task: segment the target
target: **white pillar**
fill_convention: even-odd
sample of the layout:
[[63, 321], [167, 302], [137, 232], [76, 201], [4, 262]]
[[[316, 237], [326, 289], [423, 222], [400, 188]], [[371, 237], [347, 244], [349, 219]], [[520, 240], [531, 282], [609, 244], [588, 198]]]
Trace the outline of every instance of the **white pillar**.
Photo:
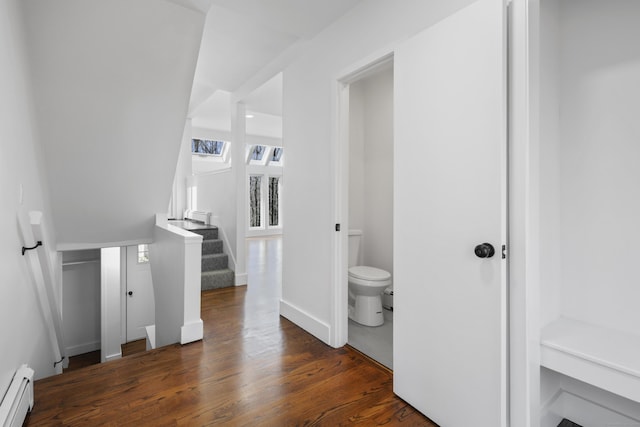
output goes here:
[[245, 104], [241, 102], [232, 104], [231, 112], [233, 139], [232, 166], [235, 172], [236, 184], [236, 260], [235, 283], [237, 285], [247, 284], [246, 253], [247, 213], [246, 163], [246, 108]]
[[121, 300], [120, 247], [101, 248], [101, 362], [105, 362], [111, 360], [121, 358]]
[[187, 209], [187, 178], [192, 176], [191, 150], [192, 128], [192, 123], [191, 119], [187, 119], [185, 123], [176, 169], [172, 190], [172, 195], [169, 210], [169, 218], [183, 219], [185, 209]]

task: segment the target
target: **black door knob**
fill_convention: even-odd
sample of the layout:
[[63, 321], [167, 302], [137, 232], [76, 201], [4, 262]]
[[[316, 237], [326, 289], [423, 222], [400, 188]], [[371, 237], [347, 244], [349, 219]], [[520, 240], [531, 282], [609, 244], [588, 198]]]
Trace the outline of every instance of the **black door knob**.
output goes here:
[[478, 245], [477, 245], [474, 250], [476, 256], [480, 258], [488, 258], [492, 257], [495, 253], [495, 250], [493, 246], [489, 243], [483, 243]]
[[129, 296], [132, 296], [133, 294], [132, 290], [131, 292], [130, 290], [128, 293]]

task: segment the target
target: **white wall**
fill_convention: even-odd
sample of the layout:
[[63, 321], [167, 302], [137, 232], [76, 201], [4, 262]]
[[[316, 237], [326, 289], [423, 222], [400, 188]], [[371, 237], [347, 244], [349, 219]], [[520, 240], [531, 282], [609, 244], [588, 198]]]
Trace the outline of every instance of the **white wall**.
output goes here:
[[184, 212], [187, 208], [187, 179], [192, 175], [191, 146], [192, 120], [188, 119], [185, 124], [180, 146], [176, 170], [173, 185], [170, 210], [169, 214], [169, 218], [184, 219]]
[[[36, 378], [41, 378], [54, 374], [54, 357], [47, 330], [40, 312], [35, 287], [29, 278], [26, 260], [21, 254], [22, 241], [17, 227], [17, 214], [20, 208], [42, 211], [50, 234], [43, 239], [45, 247], [57, 266], [55, 229], [51, 224], [51, 212], [48, 189], [44, 180], [42, 148], [34, 125], [33, 100], [29, 82], [24, 43], [20, 0], [0, 0], [0, 94], [0, 204], [0, 257], [2, 264], [0, 271], [0, 364], [0, 397], [4, 394], [15, 371], [23, 363], [29, 364], [35, 371]], [[60, 288], [55, 292], [60, 295]], [[56, 271], [57, 278], [60, 272]]]
[[363, 82], [359, 81], [350, 85], [349, 90], [349, 188], [348, 192], [349, 202], [349, 229], [356, 229], [363, 230], [365, 225], [365, 161], [364, 157], [365, 143], [365, 121], [364, 86]]
[[217, 226], [223, 228], [229, 240], [229, 248], [227, 248], [235, 257], [236, 251], [236, 241], [235, 237], [237, 232], [236, 208], [235, 175], [230, 167], [228, 169], [214, 173], [199, 175], [197, 178], [197, 188], [198, 210], [209, 211], [217, 218], [215, 222]]
[[100, 349], [101, 331], [100, 307], [101, 303], [100, 264], [100, 250], [88, 250], [86, 251], [71, 251], [63, 253], [62, 314], [64, 343], [66, 350], [66, 355], [70, 357], [76, 355]]
[[540, 282], [541, 292], [545, 297], [544, 304], [541, 304], [541, 324], [545, 325], [557, 319], [560, 315], [562, 279], [561, 274], [562, 256], [559, 242], [560, 234], [560, 203], [561, 205], [559, 160], [560, 140], [559, 69], [560, 53], [558, 45], [559, 29], [559, 12], [557, 0], [543, 0], [540, 12], [541, 27], [540, 42], [540, 85], [541, 89], [540, 100], [541, 105], [540, 136], [540, 220], [543, 225], [540, 230], [540, 242], [543, 249], [540, 253]]
[[[640, 16], [640, 4], [634, 1], [570, 0], [544, 0], [541, 9], [541, 94], [540, 163], [541, 319], [543, 325], [564, 316], [638, 335], [640, 316], [636, 302], [640, 299], [637, 266], [640, 249], [635, 243], [640, 237], [637, 221], [640, 216], [640, 174], [637, 164], [640, 155], [638, 114], [640, 110], [640, 47], [637, 42], [640, 32], [637, 21]], [[570, 417], [579, 424], [608, 425], [621, 414], [640, 420], [640, 404], [542, 367], [541, 384], [542, 415], [554, 411], [553, 405], [545, 406], [554, 394], [563, 390], [581, 405]], [[597, 413], [608, 410], [606, 423], [598, 421]], [[563, 410], [570, 411], [571, 405], [561, 401]]]
[[[636, 302], [640, 299], [640, 290], [638, 286], [637, 261], [640, 256], [640, 228], [637, 224], [640, 213], [640, 175], [637, 162], [640, 157], [640, 123], [638, 119], [640, 92], [640, 27], [636, 24], [640, 13], [640, 3], [631, 1], [586, 1], [569, 0], [560, 3], [558, 16], [559, 38], [556, 42], [558, 68], [557, 87], [549, 91], [558, 93], [559, 110], [552, 109], [557, 116], [549, 118], [547, 129], [557, 127], [558, 116], [560, 120], [557, 143], [552, 134], [544, 144], [541, 159], [548, 167], [543, 172], [542, 189], [547, 193], [546, 221], [543, 225], [548, 243], [541, 251], [548, 262], [541, 270], [551, 282], [544, 285], [549, 292], [543, 298], [542, 305], [557, 303], [557, 289], [561, 289], [560, 311], [565, 316], [637, 334], [640, 317]], [[552, 94], [550, 105], [556, 102]]]
[[204, 22], [204, 14], [167, 1], [149, 0], [127, 1], [26, 0], [25, 7], [38, 125], [47, 159], [47, 178], [52, 194], [52, 207], [60, 249], [118, 246], [151, 240], [155, 213], [167, 211], [183, 131]]
[[361, 245], [363, 264], [380, 268], [393, 273], [393, 83], [393, 69], [390, 67], [350, 85], [350, 117], [349, 130], [353, 139], [350, 140], [349, 227], [364, 230]]
[[393, 44], [405, 39], [464, 6], [470, 4], [471, 0], [439, 0], [435, 1], [409, 0], [394, 1], [370, 0], [359, 4], [310, 42], [303, 55], [284, 70], [283, 129], [287, 160], [286, 169], [287, 181], [283, 189], [283, 208], [286, 213], [286, 222], [283, 241], [283, 262], [282, 306], [287, 316], [300, 324], [307, 321], [303, 327], [328, 343], [331, 332], [331, 322], [333, 275], [333, 255], [334, 224], [344, 221], [336, 216], [333, 191], [334, 173], [332, 141], [336, 139], [337, 111], [337, 90], [333, 84], [348, 68], [390, 48]]

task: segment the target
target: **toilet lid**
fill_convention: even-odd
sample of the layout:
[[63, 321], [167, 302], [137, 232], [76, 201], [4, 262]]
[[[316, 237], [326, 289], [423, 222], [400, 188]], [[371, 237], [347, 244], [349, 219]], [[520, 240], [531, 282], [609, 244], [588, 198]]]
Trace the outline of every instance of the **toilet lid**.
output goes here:
[[355, 266], [349, 268], [349, 274], [354, 277], [365, 280], [376, 281], [381, 281], [390, 279], [391, 276], [390, 273], [384, 270], [373, 267], [365, 266]]

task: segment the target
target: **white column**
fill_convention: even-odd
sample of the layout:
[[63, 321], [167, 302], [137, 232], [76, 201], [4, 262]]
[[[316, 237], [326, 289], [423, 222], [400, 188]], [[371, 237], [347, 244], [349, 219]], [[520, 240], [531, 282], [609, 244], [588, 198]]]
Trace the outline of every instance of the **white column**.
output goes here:
[[191, 151], [192, 125], [191, 119], [187, 119], [185, 123], [177, 164], [172, 191], [172, 195], [169, 210], [169, 218], [183, 219], [185, 209], [187, 209], [187, 178], [192, 175]]
[[512, 426], [535, 427], [540, 426], [540, 337], [539, 266], [538, 253], [539, 249], [538, 200], [538, 104], [538, 74], [539, 0], [513, 0], [510, 7], [510, 46], [509, 51], [510, 63], [509, 160], [509, 245], [507, 254], [509, 262], [510, 348], [510, 421]]
[[111, 360], [121, 358], [121, 300], [120, 296], [121, 288], [120, 282], [121, 278], [120, 271], [120, 247], [101, 248], [101, 362], [105, 362]]
[[233, 149], [232, 154], [232, 167], [234, 168], [236, 181], [236, 231], [236, 260], [235, 283], [237, 285], [247, 284], [246, 257], [247, 210], [246, 166], [246, 153], [245, 149], [246, 145], [246, 107], [244, 103], [238, 102], [231, 105], [233, 141], [232, 144]]

